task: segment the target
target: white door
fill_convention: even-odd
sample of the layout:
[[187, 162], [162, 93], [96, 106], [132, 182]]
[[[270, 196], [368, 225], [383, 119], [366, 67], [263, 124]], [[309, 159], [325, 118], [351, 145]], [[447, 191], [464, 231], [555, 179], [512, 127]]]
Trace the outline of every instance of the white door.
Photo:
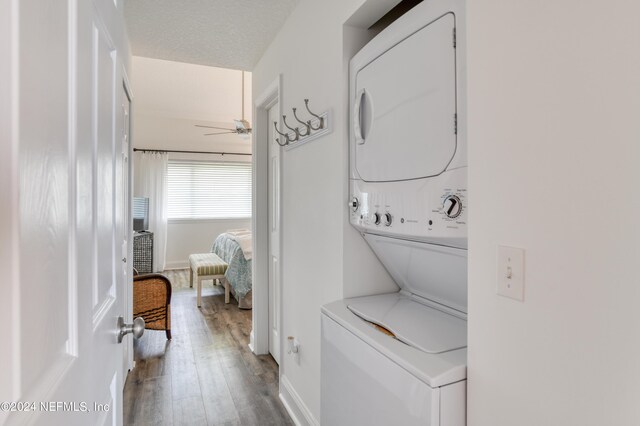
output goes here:
[[2, 94], [3, 111], [8, 113], [9, 156], [0, 156], [0, 169], [9, 171], [10, 179], [5, 181], [7, 221], [10, 232], [2, 236], [2, 265], [9, 265], [10, 279], [1, 280], [2, 310], [7, 309], [4, 344], [0, 345], [0, 359], [3, 363], [0, 390], [0, 401], [14, 402], [13, 411], [0, 410], [0, 423], [56, 425], [118, 425], [122, 423], [123, 345], [116, 342], [116, 318], [123, 314], [122, 293], [125, 279], [120, 256], [123, 221], [119, 189], [120, 134], [123, 123], [119, 109], [123, 77], [124, 35], [122, 17], [113, 0], [71, 1], [11, 0], [0, 2], [0, 51], [11, 66], [0, 66], [0, 80], [10, 81], [12, 89], [8, 102]]
[[[280, 156], [281, 148], [275, 140], [275, 131], [273, 127], [269, 126], [268, 138], [269, 156], [268, 186], [269, 190], [268, 200], [269, 206], [269, 351], [277, 363], [280, 359], [280, 339], [279, 335], [280, 309], [281, 269], [280, 260], [280, 244], [281, 182], [280, 178], [281, 172]], [[278, 102], [268, 109], [268, 124], [278, 120]]]

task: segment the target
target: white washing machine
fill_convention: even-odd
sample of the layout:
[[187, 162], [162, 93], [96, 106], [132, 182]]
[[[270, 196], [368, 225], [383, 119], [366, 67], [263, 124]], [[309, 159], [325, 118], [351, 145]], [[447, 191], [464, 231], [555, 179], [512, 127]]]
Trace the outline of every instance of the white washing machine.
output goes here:
[[458, 426], [466, 424], [467, 266], [467, 165], [465, 127], [464, 3], [460, 1], [425, 0], [387, 28], [361, 50], [350, 62], [350, 103], [351, 107], [350, 154], [350, 221], [361, 233], [400, 288], [399, 292], [340, 300], [322, 307], [321, 419], [322, 425], [421, 425]]

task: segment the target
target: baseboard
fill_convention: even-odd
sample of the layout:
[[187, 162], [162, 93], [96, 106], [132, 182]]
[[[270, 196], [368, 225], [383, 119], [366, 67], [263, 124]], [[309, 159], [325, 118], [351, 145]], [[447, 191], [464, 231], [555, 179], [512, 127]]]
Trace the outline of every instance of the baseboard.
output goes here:
[[169, 261], [165, 263], [165, 270], [180, 269], [188, 269], [189, 267], [189, 262], [187, 261], [173, 261], [169, 262]]
[[295, 390], [290, 382], [284, 374], [280, 378], [280, 392], [279, 396], [281, 400], [292, 420], [297, 426], [319, 426], [319, 423], [314, 417]]
[[249, 336], [249, 342], [248, 347], [250, 348], [251, 352], [255, 354], [254, 343], [254, 330], [252, 329]]

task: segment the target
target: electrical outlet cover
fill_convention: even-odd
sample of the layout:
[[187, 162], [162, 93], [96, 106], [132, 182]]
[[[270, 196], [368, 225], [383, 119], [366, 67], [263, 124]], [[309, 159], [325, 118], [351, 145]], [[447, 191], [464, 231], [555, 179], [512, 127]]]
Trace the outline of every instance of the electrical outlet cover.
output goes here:
[[497, 294], [524, 302], [524, 249], [504, 246], [498, 246], [497, 273]]

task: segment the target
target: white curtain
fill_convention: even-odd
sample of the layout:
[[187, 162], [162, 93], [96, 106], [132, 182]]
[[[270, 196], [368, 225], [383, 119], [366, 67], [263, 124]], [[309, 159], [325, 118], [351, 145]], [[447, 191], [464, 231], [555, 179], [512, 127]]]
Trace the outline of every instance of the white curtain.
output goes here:
[[147, 197], [149, 201], [149, 231], [153, 232], [153, 272], [161, 272], [165, 269], [166, 257], [167, 231], [167, 211], [168, 197], [167, 180], [168, 156], [167, 152], [137, 151], [134, 155], [134, 197]]

